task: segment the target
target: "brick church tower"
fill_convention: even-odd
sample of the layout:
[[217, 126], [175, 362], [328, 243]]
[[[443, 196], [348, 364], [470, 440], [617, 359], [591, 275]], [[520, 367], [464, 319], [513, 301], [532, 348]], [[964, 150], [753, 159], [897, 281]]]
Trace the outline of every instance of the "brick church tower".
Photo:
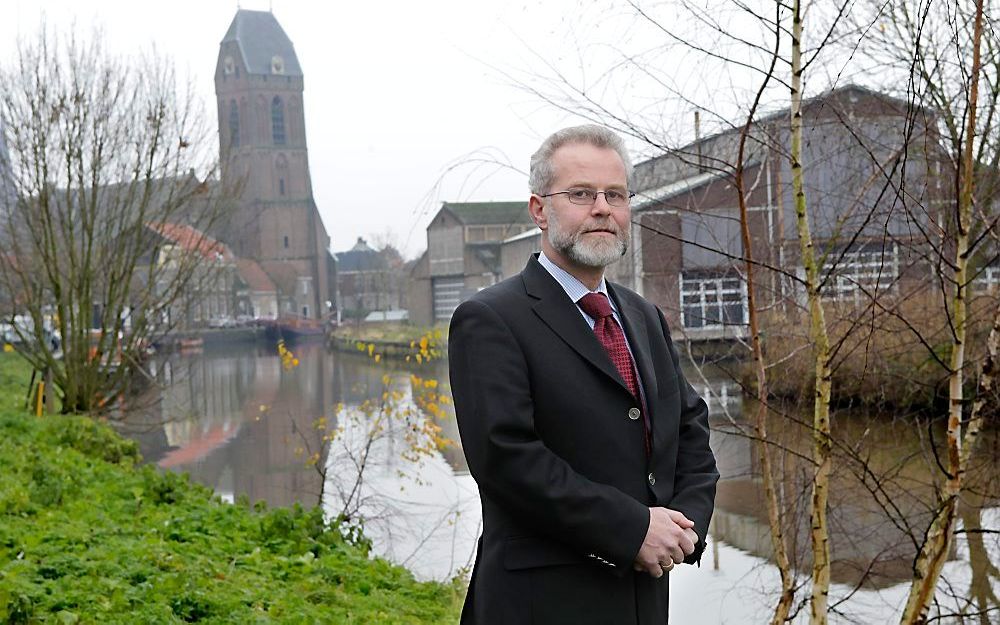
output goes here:
[[222, 41], [215, 75], [223, 185], [239, 185], [241, 196], [236, 210], [221, 230], [220, 237], [230, 245], [237, 256], [256, 260], [278, 288], [279, 314], [317, 319], [328, 312], [327, 302], [330, 298], [328, 276], [329, 239], [313, 198], [309, 168], [303, 108], [303, 74], [292, 43], [271, 12], [238, 10]]

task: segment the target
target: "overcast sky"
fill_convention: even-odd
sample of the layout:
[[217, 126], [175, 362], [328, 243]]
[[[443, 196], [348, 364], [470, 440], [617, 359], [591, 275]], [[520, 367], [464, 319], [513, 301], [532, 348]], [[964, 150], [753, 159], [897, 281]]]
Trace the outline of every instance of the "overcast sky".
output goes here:
[[[238, 8], [272, 11], [294, 44], [304, 74], [306, 127], [314, 195], [336, 253], [351, 247], [359, 236], [393, 243], [411, 258], [426, 248], [425, 227], [443, 201], [527, 199], [526, 171], [530, 154], [550, 131], [583, 121], [578, 103], [560, 111], [530, 90], [558, 99], [566, 94], [565, 84], [586, 86], [587, 96], [654, 135], [656, 143], [678, 145], [693, 138], [693, 110], [702, 108], [701, 125], [705, 134], [737, 119], [755, 93], [758, 74], [736, 75], [754, 65], [765, 67], [743, 43], [761, 36], [737, 3], [688, 4], [709, 17], [704, 28], [672, 2], [645, 3], [642, 9], [655, 11], [655, 25], [618, 0], [455, 0], [327, 2], [296, 0], [176, 0], [156, 3], [137, 0], [5, 0], [0, 30], [0, 62], [11, 60], [18, 37], [34, 37], [43, 16], [50, 26], [89, 34], [98, 26], [111, 50], [125, 55], [155, 49], [173, 60], [178, 71], [192, 80], [215, 126], [214, 72], [220, 43]], [[720, 64], [686, 45], [696, 40], [714, 55], [729, 55], [740, 63]], [[653, 152], [645, 143], [629, 138], [636, 160]], [[788, 91], [779, 87], [771, 104], [785, 106]], [[847, 81], [843, 66], [834, 67], [841, 82]], [[510, 162], [507, 168], [488, 161]]]
[[[10, 60], [17, 37], [35, 34], [43, 12], [50, 26], [76, 25], [85, 34], [101, 26], [111, 49], [124, 53], [146, 50], [153, 44], [193, 79], [214, 122], [214, 73], [219, 43], [239, 7], [273, 12], [293, 43], [304, 73], [306, 126], [314, 195], [336, 252], [349, 248], [359, 236], [380, 238], [389, 233], [409, 257], [425, 248], [425, 226], [442, 201], [526, 199], [526, 162], [542, 136], [574, 119], [539, 103], [538, 99], [509, 84], [499, 72], [531, 60], [525, 49], [543, 52], [560, 26], [559, 2], [528, 3], [455, 0], [320, 3], [297, 0], [175, 0], [168, 2], [69, 0], [6, 0], [0, 30], [0, 60]], [[508, 157], [519, 172], [488, 166], [466, 165], [442, 176], [445, 169], [463, 156], [486, 148], [491, 159]]]

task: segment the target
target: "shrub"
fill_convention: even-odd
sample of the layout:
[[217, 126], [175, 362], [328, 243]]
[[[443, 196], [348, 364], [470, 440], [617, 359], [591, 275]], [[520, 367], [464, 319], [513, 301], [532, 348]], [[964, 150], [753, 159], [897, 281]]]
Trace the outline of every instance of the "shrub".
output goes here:
[[[948, 373], [944, 364], [949, 363], [951, 334], [946, 316], [939, 300], [912, 297], [902, 302], [883, 301], [888, 310], [865, 311], [852, 303], [827, 302], [826, 314], [831, 344], [836, 348], [831, 365], [834, 402], [839, 405], [859, 404], [874, 408], [927, 409], [938, 407], [946, 400]], [[815, 366], [809, 335], [810, 322], [806, 313], [772, 311], [764, 317], [762, 324], [767, 360], [770, 364], [767, 383], [773, 396], [812, 402], [815, 378], [813, 374]], [[982, 297], [974, 299], [970, 308], [970, 330], [967, 345], [967, 361], [973, 374], [984, 356], [985, 338], [996, 310], [994, 298]], [[750, 387], [756, 384], [749, 363], [742, 376]], [[970, 393], [975, 382], [975, 375], [967, 375]]]

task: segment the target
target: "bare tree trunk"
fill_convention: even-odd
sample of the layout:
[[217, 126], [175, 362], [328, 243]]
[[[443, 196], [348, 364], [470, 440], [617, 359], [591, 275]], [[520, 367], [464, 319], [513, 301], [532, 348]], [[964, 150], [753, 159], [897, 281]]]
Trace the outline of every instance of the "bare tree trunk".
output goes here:
[[[4, 164], [11, 192], [0, 198], [0, 289], [16, 302], [9, 315], [23, 311], [33, 320], [34, 330], [22, 333], [22, 355], [35, 370], [50, 370], [65, 412], [102, 411], [128, 388], [130, 375], [145, 357], [149, 346], [171, 328], [163, 319], [171, 308], [216, 279], [230, 252], [207, 235], [228, 207], [224, 185], [209, 182], [217, 170], [206, 123], [190, 93], [178, 89], [170, 63], [154, 56], [142, 61], [121, 59], [106, 52], [97, 33], [91, 40], [42, 28], [36, 40], [19, 43], [17, 59], [0, 67], [0, 133], [9, 153]], [[51, 337], [59, 336], [62, 355]]]
[[792, 7], [793, 19], [791, 56], [792, 64], [791, 91], [791, 153], [792, 185], [802, 264], [804, 268], [811, 323], [811, 333], [815, 362], [815, 386], [813, 432], [813, 458], [815, 469], [813, 478], [811, 504], [812, 584], [810, 624], [825, 625], [827, 621], [830, 567], [829, 530], [827, 521], [829, 477], [831, 469], [831, 448], [829, 407], [831, 394], [831, 376], [829, 364], [830, 346], [823, 305], [820, 298], [819, 268], [815, 256], [808, 217], [802, 170], [802, 21], [800, 0], [794, 0]]
[[[771, 620], [771, 625], [780, 625], [787, 620], [794, 598], [793, 579], [781, 517], [781, 512], [774, 479], [771, 444], [768, 439], [766, 424], [768, 400], [768, 389], [764, 356], [761, 342], [753, 258], [752, 241], [749, 224], [744, 169], [746, 143], [762, 95], [772, 77], [777, 60], [780, 40], [780, 30], [775, 30], [775, 50], [770, 67], [751, 107], [740, 135], [735, 175], [735, 183], [739, 207], [741, 233], [747, 289], [747, 301], [752, 354], [757, 385], [758, 404], [754, 422], [755, 434], [761, 449], [761, 472], [774, 558], [779, 571], [781, 582], [781, 593]], [[780, 5], [776, 5], [779, 14], [774, 23], [780, 23]]]
[[[973, 61], [969, 79], [968, 112], [963, 154], [960, 169], [960, 190], [956, 220], [954, 275], [955, 290], [952, 315], [953, 338], [950, 365], [947, 442], [948, 474], [939, 494], [940, 505], [914, 563], [914, 574], [905, 608], [900, 623], [904, 625], [926, 623], [929, 609], [939, 577], [951, 545], [965, 462], [969, 454], [962, 451], [963, 375], [967, 329], [967, 275], [969, 244], [969, 233], [972, 210], [974, 183], [974, 151], [979, 80], [981, 69], [980, 51], [982, 36], [983, 0], [977, 0], [973, 39]], [[971, 425], [968, 434], [974, 435]]]

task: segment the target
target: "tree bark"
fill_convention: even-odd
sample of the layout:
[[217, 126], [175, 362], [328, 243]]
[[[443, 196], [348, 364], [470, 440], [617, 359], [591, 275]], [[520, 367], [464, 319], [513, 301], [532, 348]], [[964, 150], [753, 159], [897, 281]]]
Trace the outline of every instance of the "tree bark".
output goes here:
[[810, 317], [810, 330], [815, 362], [815, 384], [812, 452], [815, 471], [812, 480], [811, 515], [812, 587], [810, 605], [810, 625], [825, 625], [827, 621], [830, 568], [829, 530], [827, 522], [829, 477], [831, 470], [830, 406], [831, 380], [829, 361], [830, 346], [823, 305], [820, 296], [819, 268], [815, 256], [808, 217], [802, 167], [802, 39], [803, 23], [800, 0], [794, 0], [792, 7], [793, 17], [791, 51], [792, 68], [791, 87], [791, 152], [792, 186], [800, 248], [805, 275]]
[[[771, 619], [771, 625], [782, 625], [788, 618], [795, 596], [793, 578], [781, 516], [781, 508], [775, 486], [771, 444], [768, 438], [766, 423], [768, 402], [768, 391], [765, 360], [761, 341], [752, 245], [748, 213], [744, 166], [747, 139], [761, 98], [773, 74], [777, 60], [780, 41], [780, 29], [775, 30], [775, 49], [770, 67], [751, 107], [745, 125], [741, 130], [735, 172], [735, 183], [739, 207], [741, 234], [747, 290], [748, 317], [752, 356], [757, 386], [758, 404], [754, 419], [755, 435], [761, 450], [760, 465], [774, 558], [781, 580], [781, 593]], [[780, 4], [777, 9], [776, 25], [780, 17]]]
[[[953, 336], [950, 362], [947, 443], [948, 472], [939, 491], [939, 506], [914, 562], [913, 578], [900, 625], [915, 625], [927, 622], [928, 613], [943, 566], [952, 544], [964, 469], [968, 454], [962, 451], [962, 420], [964, 397], [963, 389], [967, 327], [967, 312], [969, 237], [974, 187], [974, 152], [979, 81], [981, 69], [980, 49], [982, 37], [983, 0], [977, 0], [974, 26], [972, 70], [969, 75], [968, 112], [962, 159], [959, 170], [960, 186], [956, 216], [955, 253], [953, 277], [955, 288], [952, 304], [952, 318]], [[970, 426], [968, 434], [976, 435]]]

